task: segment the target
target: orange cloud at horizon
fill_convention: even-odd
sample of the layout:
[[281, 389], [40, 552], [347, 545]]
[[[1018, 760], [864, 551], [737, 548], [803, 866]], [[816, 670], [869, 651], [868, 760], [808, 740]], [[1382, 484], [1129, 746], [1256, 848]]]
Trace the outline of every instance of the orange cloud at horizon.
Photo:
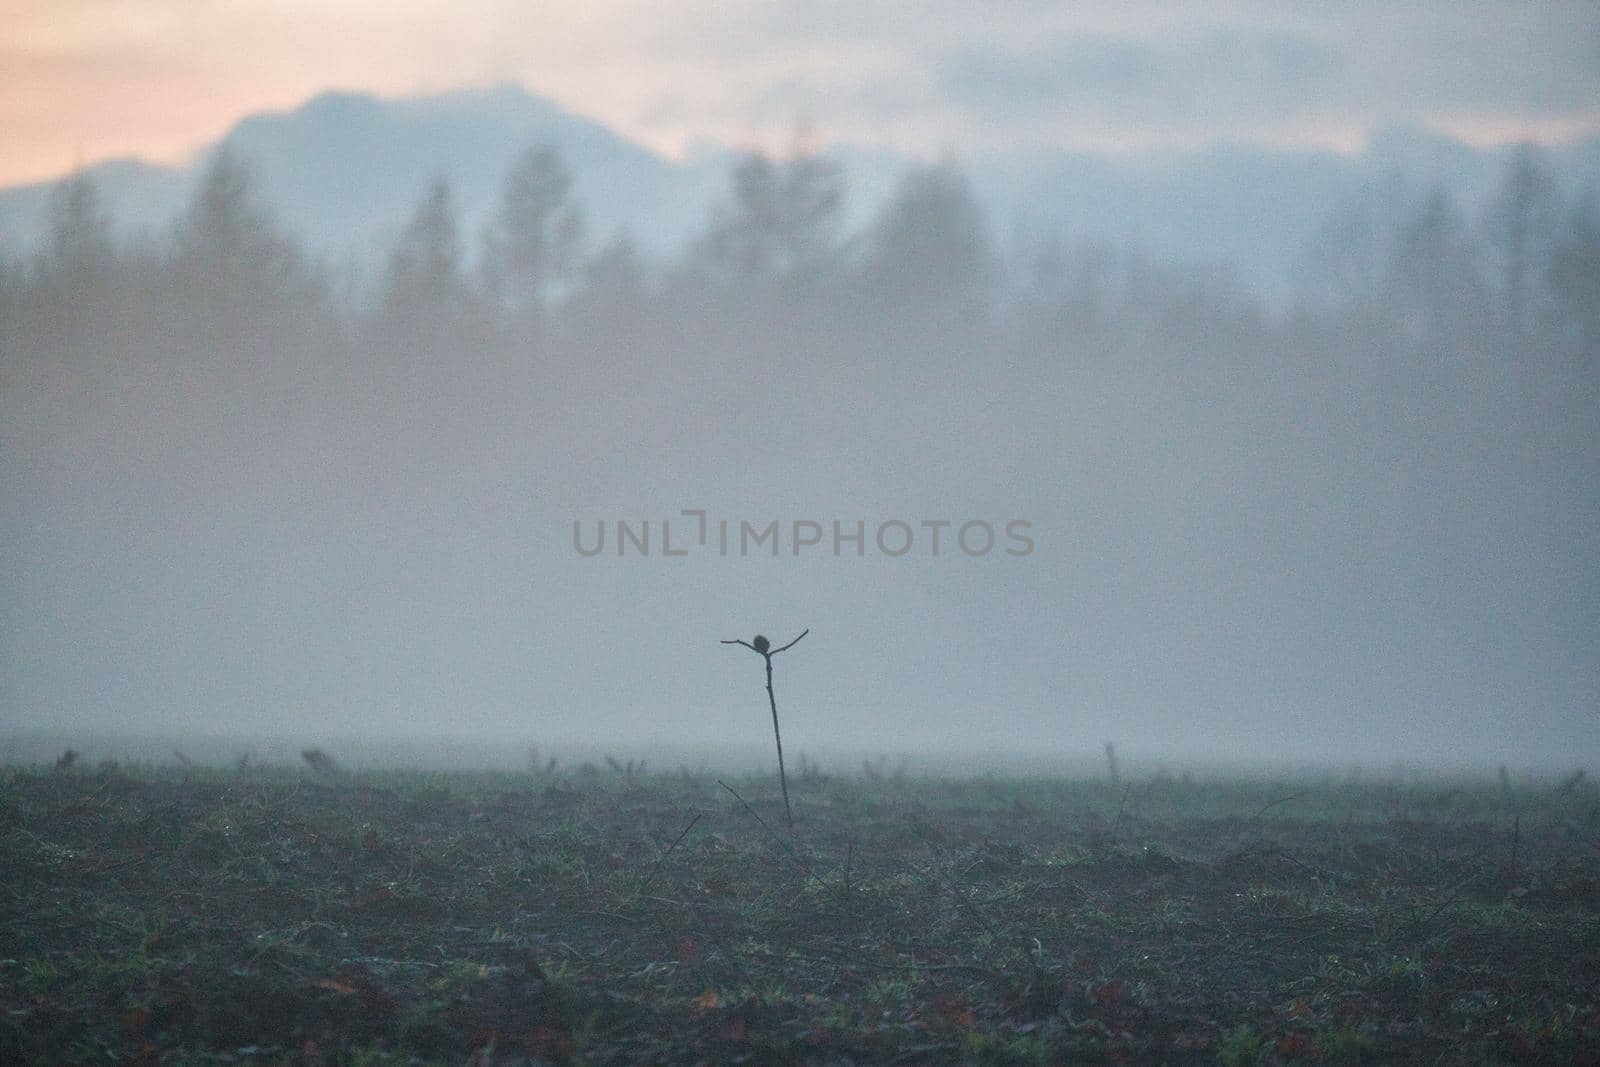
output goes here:
[[[248, 114], [292, 108], [328, 88], [356, 89], [390, 96], [506, 80], [517, 65], [493, 43], [502, 31], [514, 40], [519, 6], [499, 0], [484, 6], [485, 19], [461, 19], [457, 6], [435, 0], [359, 0], [330, 6], [309, 0], [222, 0], [204, 5], [175, 0], [47, 0], [0, 0], [0, 140], [8, 149], [0, 158], [0, 185], [56, 177], [89, 163], [122, 155], [162, 162], [175, 162], [212, 142]], [[539, 18], [560, 20], [562, 4], [545, 5]]]
[[[1225, 4], [1215, 18], [1156, 4], [1077, 4], [1069, 17], [1041, 5], [1000, 26], [952, 0], [910, 7], [892, 2], [867, 10], [734, 0], [662, 14], [636, 0], [547, 0], [536, 6], [509, 0], [207, 0], [0, 0], [0, 186], [52, 179], [104, 159], [127, 156], [174, 163], [207, 146], [248, 114], [293, 108], [328, 88], [398, 96], [515, 82], [672, 156], [704, 140], [742, 146], [784, 144], [803, 121], [826, 137], [924, 154], [1037, 144], [1108, 153], [1201, 145], [1222, 140], [1353, 153], [1377, 126], [1403, 118], [1481, 146], [1525, 139], [1552, 143], [1600, 133], [1600, 108], [1566, 88], [1538, 109], [1509, 98], [1504, 107], [1446, 95], [1473, 63], [1456, 55], [1463, 30], [1414, 29], [1407, 47], [1426, 51], [1417, 62], [1373, 72], [1370, 51], [1348, 47], [1364, 29], [1268, 5], [1249, 18]], [[980, 115], [949, 94], [936, 75], [949, 53], [977, 39], [1001, 49], [1074, 38], [1154, 44], [1169, 51], [1209, 34], [1237, 32], [1253, 19], [1271, 33], [1293, 33], [1349, 52], [1351, 100], [1312, 110], [1210, 115], [1198, 123], [1153, 111], [1133, 117], [1080, 100], [1041, 117]], [[1416, 100], [1415, 80], [1438, 67], [1439, 94]], [[1573, 35], [1553, 18], [1543, 38]]]

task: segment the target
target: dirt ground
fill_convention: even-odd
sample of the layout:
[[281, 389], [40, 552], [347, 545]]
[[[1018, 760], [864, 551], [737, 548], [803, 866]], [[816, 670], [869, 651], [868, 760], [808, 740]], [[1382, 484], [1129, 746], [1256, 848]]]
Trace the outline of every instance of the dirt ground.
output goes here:
[[1580, 775], [1549, 782], [1193, 781], [1162, 777], [1117, 785], [1087, 781], [804, 776], [792, 782], [793, 831], [773, 780], [555, 767], [527, 773], [347, 772], [309, 768], [14, 767], [0, 772], [0, 1063], [300, 1064], [549, 1063], [1600, 1063], [1600, 791]]

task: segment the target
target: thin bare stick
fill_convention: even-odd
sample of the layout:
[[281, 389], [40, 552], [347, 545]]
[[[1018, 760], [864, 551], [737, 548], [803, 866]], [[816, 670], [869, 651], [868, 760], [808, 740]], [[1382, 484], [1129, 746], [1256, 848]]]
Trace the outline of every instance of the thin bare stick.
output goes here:
[[741, 645], [766, 656], [774, 655], [793, 647], [810, 632], [808, 628], [792, 641], [781, 647], [764, 651], [751, 643], [740, 639], [723, 640], [719, 643]]
[[741, 639], [724, 640], [720, 643], [741, 645], [763, 656], [766, 675], [766, 684], [773, 725], [780, 772], [780, 782], [785, 808], [786, 822], [791, 830], [793, 826], [792, 813], [787, 786], [780, 730], [772, 679], [772, 657], [795, 646], [810, 632], [808, 628], [787, 644], [775, 649], [771, 649], [766, 638], [758, 635], [754, 643], [746, 642]]
[[766, 685], [771, 713], [780, 772], [780, 784], [785, 806], [786, 822], [791, 830], [793, 825], [792, 812], [787, 787], [782, 746], [772, 678], [772, 660], [770, 653], [765, 656]]
[[787, 650], [797, 644], [810, 632], [808, 628], [793, 640], [787, 644], [771, 651], [768, 655], [774, 655]]

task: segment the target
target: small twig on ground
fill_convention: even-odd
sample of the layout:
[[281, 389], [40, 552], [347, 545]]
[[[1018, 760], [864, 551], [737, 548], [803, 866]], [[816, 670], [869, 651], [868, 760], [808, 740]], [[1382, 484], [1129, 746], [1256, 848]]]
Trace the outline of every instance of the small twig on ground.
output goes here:
[[1268, 811], [1277, 806], [1304, 798], [1306, 794], [1302, 792], [1273, 800], [1254, 813], [1246, 822], [1247, 824], [1257, 821]]
[[1135, 783], [1130, 782], [1122, 790], [1117, 810], [1110, 829], [1110, 836], [1115, 838], [1118, 833], [1122, 819], [1124, 807]]
[[736, 790], [720, 779], [717, 783], [735, 797], [748, 813], [752, 815], [761, 826], [809, 876], [813, 873], [810, 865], [796, 852], [792, 846], [773, 830]]
[[843, 877], [843, 901], [847, 915], [853, 913], [850, 888], [853, 858], [853, 839], [847, 841], [847, 854]]
[[696, 812], [686, 825], [678, 836], [659, 858], [652, 867], [639, 891], [642, 897], [651, 886], [657, 874], [664, 863], [687, 835], [703, 816], [703, 812]]
[[1266, 813], [1275, 807], [1303, 798], [1306, 793], [1299, 793], [1274, 799], [1263, 806], [1241, 822], [1232, 832], [1229, 839], [1237, 844], [1250, 832]]
[[304, 761], [313, 772], [324, 777], [331, 777], [340, 774], [341, 769], [338, 763], [334, 759], [319, 748], [314, 747], [303, 750], [301, 754]]
[[[1161, 770], [1156, 777], [1152, 778], [1141, 792], [1135, 807], [1144, 803], [1159, 785], [1168, 780], [1165, 770]], [[1134, 783], [1130, 781], [1124, 790], [1120, 799], [1116, 817], [1111, 828], [1111, 836], [1116, 836], [1123, 818], [1125, 803], [1133, 789]]]
[[926, 832], [921, 835], [928, 843], [935, 862], [927, 868], [927, 872], [937, 884], [954, 898], [958, 904], [968, 912], [975, 921], [991, 938], [997, 944], [1004, 940], [1001, 934], [976, 905], [954, 882], [946, 878], [938, 868], [938, 864], [946, 858], [945, 850], [937, 845]]

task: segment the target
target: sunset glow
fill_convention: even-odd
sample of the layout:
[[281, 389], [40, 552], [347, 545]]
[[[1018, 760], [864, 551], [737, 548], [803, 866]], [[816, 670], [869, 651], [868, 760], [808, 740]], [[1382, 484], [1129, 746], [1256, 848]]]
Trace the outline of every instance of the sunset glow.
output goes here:
[[531, 7], [506, 0], [373, 2], [129, 0], [3, 0], [0, 11], [0, 184], [48, 179], [88, 163], [124, 155], [172, 162], [213, 141], [246, 114], [292, 108], [326, 88], [350, 89], [390, 96], [511, 82], [522, 85], [672, 156], [701, 143], [756, 144], [781, 139], [806, 122], [824, 138], [933, 154], [951, 148], [1044, 145], [1108, 152], [1188, 147], [1220, 140], [1352, 152], [1375, 127], [1407, 121], [1480, 145], [1525, 140], [1566, 141], [1600, 132], [1600, 77], [1592, 42], [1600, 37], [1600, 17], [1591, 5], [1540, 5], [1536, 19], [1519, 6], [1450, 9], [1424, 17], [1379, 8], [1337, 17], [1314, 8], [1222, 4], [1208, 11], [1090, 5], [1063, 14], [1050, 5], [1022, 8], [1002, 27], [958, 4], [820, 7], [727, 3], [674, 11], [670, 21], [645, 4], [556, 2]]

